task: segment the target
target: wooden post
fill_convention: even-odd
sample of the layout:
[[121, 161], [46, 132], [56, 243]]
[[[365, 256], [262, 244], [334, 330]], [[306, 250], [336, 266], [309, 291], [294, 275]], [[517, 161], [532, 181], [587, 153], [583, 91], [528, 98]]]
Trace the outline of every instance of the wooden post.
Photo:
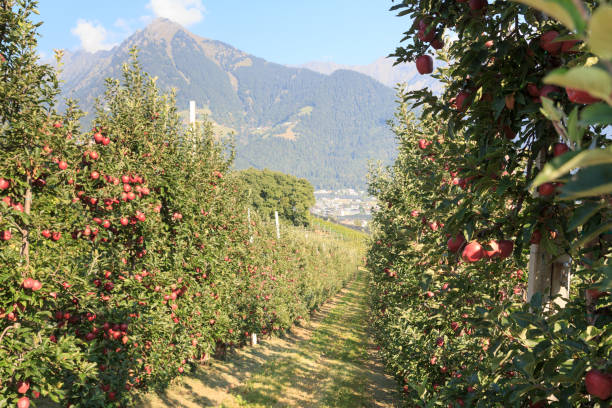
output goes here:
[[280, 239], [280, 233], [279, 224], [278, 211], [275, 211], [275, 215], [276, 231], [277, 239]]
[[[537, 244], [532, 244], [530, 248], [529, 269], [527, 293], [527, 302], [530, 302], [533, 295], [538, 292], [543, 295], [543, 301], [546, 302], [552, 297], [558, 295], [567, 298], [569, 297], [569, 291], [571, 264], [571, 258], [566, 253], [553, 260], [551, 256]], [[538, 169], [542, 169], [544, 162], [545, 150], [541, 149], [536, 160], [536, 165]], [[566, 303], [563, 299], [556, 299], [555, 303], [561, 307], [564, 307]]]

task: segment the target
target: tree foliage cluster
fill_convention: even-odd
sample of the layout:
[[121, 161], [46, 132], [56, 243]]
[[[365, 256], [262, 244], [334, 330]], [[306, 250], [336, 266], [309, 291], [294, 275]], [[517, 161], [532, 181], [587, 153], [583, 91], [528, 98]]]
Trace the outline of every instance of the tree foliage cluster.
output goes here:
[[26, 0], [0, 0], [0, 159], [2, 163], [0, 184], [0, 406], [26, 408], [42, 400], [73, 407], [103, 407], [136, 406], [139, 393], [148, 388], [161, 389], [171, 381], [227, 347], [245, 345], [253, 332], [264, 336], [284, 332], [343, 286], [356, 270], [357, 248], [340, 240], [307, 239], [299, 230], [289, 230], [280, 241], [275, 240], [272, 226], [253, 213], [250, 223], [240, 181], [229, 170], [232, 161], [224, 154], [226, 147], [215, 142], [210, 122], [186, 129], [178, 118], [173, 94], [160, 94], [155, 79], [143, 72], [133, 51], [132, 63], [123, 67], [121, 80], [109, 79], [98, 103], [92, 129], [81, 131], [79, 123], [82, 113], [72, 100], [64, 114], [55, 109], [59, 86], [54, 68], [37, 62], [36, 27], [30, 20], [37, 2]]
[[[446, 85], [440, 98], [425, 90], [409, 92], [399, 89], [399, 104], [393, 129], [401, 146], [399, 156], [392, 168], [372, 170], [369, 190], [382, 204], [374, 219], [375, 230], [367, 260], [371, 276], [372, 322], [388, 367], [400, 382], [407, 406], [434, 407], [608, 407], [612, 391], [612, 319], [610, 314], [612, 283], [611, 249], [612, 207], [610, 181], [612, 154], [605, 127], [612, 123], [611, 77], [610, 6], [596, 2], [530, 1], [517, 2], [476, 0], [454, 2], [405, 0], [391, 7], [401, 15], [413, 18], [405, 37], [406, 45], [395, 50], [398, 62], [416, 61], [423, 74], [433, 71], [426, 56], [433, 48], [441, 66], [432, 74]], [[420, 120], [408, 114], [416, 105], [424, 109]], [[453, 32], [453, 39], [441, 37], [445, 33]]]
[[274, 213], [278, 210], [279, 217], [296, 226], [308, 226], [310, 217], [309, 210], [315, 203], [314, 190], [311, 184], [305, 179], [301, 179], [291, 175], [268, 170], [247, 169], [236, 173], [244, 184], [243, 188], [247, 195], [246, 199], [252, 209], [258, 212], [261, 217], [274, 220]]

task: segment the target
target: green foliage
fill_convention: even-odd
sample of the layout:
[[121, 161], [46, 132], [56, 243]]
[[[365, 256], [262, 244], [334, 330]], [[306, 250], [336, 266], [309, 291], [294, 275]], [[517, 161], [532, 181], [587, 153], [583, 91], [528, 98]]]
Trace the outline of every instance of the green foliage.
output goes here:
[[[374, 326], [389, 368], [403, 386], [407, 406], [525, 407], [529, 406], [598, 407], [608, 406], [589, 390], [585, 380], [587, 371], [598, 370], [609, 376], [612, 344], [610, 310], [611, 215], [609, 163], [610, 139], [606, 137], [609, 111], [604, 102], [594, 103], [592, 95], [608, 100], [605, 78], [609, 65], [590, 54], [586, 12], [597, 4], [550, 0], [537, 2], [525, 1], [562, 20], [573, 32], [538, 12], [515, 3], [405, 1], [392, 7], [401, 15], [410, 15], [414, 20], [403, 39], [408, 41], [394, 53], [399, 62], [410, 61], [427, 52], [428, 44], [418, 39], [418, 31], [428, 27], [440, 35], [449, 29], [458, 35], [436, 54], [446, 65], [433, 74], [446, 84], [444, 95], [436, 97], [426, 90], [400, 93], [395, 132], [401, 145], [399, 157], [392, 168], [373, 170], [369, 192], [380, 200], [381, 210], [375, 215], [374, 234], [368, 255]], [[528, 267], [541, 277], [568, 260], [571, 265], [570, 292], [552, 299], [527, 289]], [[465, 248], [478, 242], [489, 252], [503, 239], [514, 243], [509, 257], [486, 257], [476, 262], [470, 261]], [[589, 96], [549, 87], [548, 83], [599, 91]], [[423, 117], [418, 121], [406, 113], [415, 106], [423, 106]], [[466, 239], [451, 252], [458, 233]], [[560, 37], [555, 46], [547, 42], [556, 32]], [[584, 44], [564, 43], [574, 38], [587, 40]], [[564, 64], [571, 70], [557, 71]]]
[[340, 289], [356, 272], [359, 247], [336, 240], [306, 238], [305, 231], [291, 230], [275, 241], [273, 227], [254, 214], [249, 223], [244, 192], [236, 177], [230, 176], [231, 155], [225, 155], [229, 147], [215, 142], [211, 122], [184, 128], [176, 111], [174, 95], [160, 93], [154, 78], [143, 72], [133, 49], [131, 64], [122, 66], [122, 80], [108, 79], [90, 131], [81, 132], [78, 125], [82, 114], [70, 100], [65, 115], [59, 115], [53, 107], [59, 86], [52, 67], [36, 63], [36, 29], [28, 19], [36, 4], [28, 1], [0, 2], [0, 76], [1, 145], [0, 210], [0, 406], [14, 406], [19, 398], [59, 402], [60, 406], [85, 407], [135, 406], [140, 390], [165, 388], [172, 379], [227, 347], [245, 345], [253, 332], [265, 336], [283, 332]]
[[252, 208], [265, 218], [274, 219], [274, 212], [278, 211], [279, 217], [295, 225], [309, 226], [309, 210], [315, 203], [314, 190], [311, 184], [305, 179], [300, 179], [292, 175], [266, 170], [249, 169], [236, 172], [237, 176], [244, 185], [243, 189], [248, 192], [246, 198]]

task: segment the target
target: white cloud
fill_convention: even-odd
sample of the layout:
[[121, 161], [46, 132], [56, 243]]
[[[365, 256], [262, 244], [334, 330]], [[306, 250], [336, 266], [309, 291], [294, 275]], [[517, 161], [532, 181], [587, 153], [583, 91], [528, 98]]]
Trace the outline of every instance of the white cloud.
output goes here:
[[199, 22], [203, 20], [205, 9], [202, 3], [202, 0], [151, 0], [147, 6], [147, 7], [151, 9], [156, 16], [166, 18], [176, 22], [184, 26], [188, 26]]
[[130, 32], [134, 31], [133, 30], [131, 26], [131, 22], [125, 19], [120, 17], [119, 19], [118, 17], [114, 23], [114, 26], [124, 31]]
[[83, 19], [79, 19], [76, 26], [71, 29], [71, 33], [79, 38], [83, 49], [89, 52], [95, 52], [101, 50], [109, 50], [116, 44], [106, 43], [109, 34], [105, 28], [101, 24], [88, 21]]

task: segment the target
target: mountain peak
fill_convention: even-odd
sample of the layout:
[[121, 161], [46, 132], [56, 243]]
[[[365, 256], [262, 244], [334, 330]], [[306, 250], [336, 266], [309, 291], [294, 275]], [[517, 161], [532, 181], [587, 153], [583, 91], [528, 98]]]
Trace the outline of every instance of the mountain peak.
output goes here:
[[146, 36], [152, 38], [170, 40], [177, 32], [182, 31], [188, 31], [179, 24], [169, 19], [160, 17], [154, 20], [141, 31]]

